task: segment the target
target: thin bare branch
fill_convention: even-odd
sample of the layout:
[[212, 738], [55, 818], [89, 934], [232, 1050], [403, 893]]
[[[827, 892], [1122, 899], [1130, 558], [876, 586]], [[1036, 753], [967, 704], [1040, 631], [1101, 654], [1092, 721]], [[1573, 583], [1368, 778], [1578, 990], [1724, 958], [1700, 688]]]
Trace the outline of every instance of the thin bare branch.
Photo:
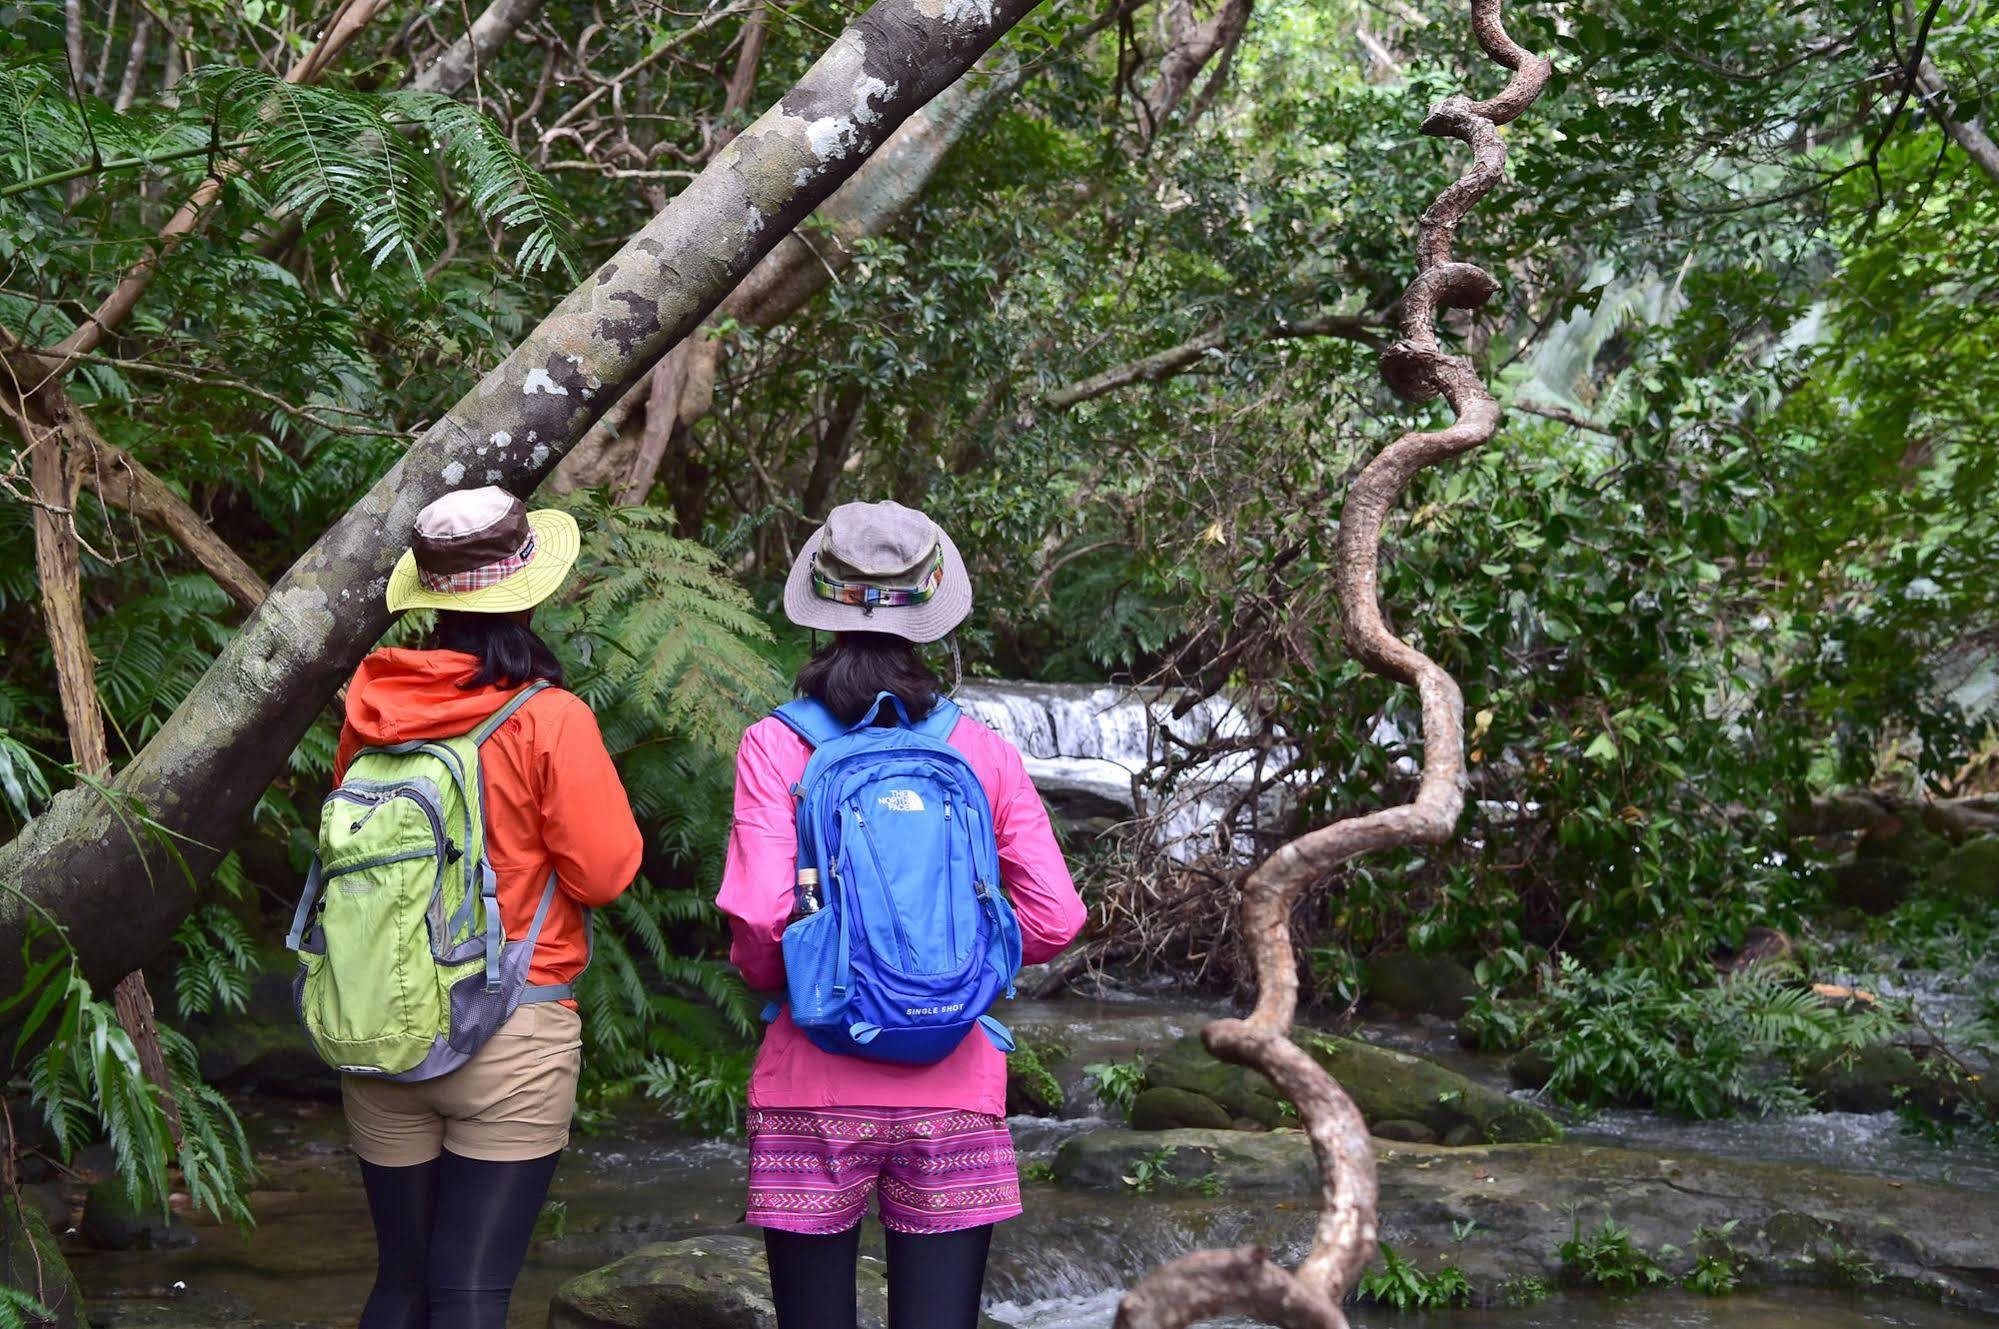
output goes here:
[[1379, 334], [1384, 325], [1360, 315], [1324, 315], [1296, 322], [1277, 322], [1249, 334], [1232, 338], [1228, 329], [1219, 324], [1198, 336], [1176, 346], [1054, 390], [1043, 397], [1044, 406], [1060, 412], [1137, 382], [1156, 382], [1184, 373], [1234, 341], [1267, 341], [1327, 336], [1354, 340], [1380, 349], [1386, 344]]

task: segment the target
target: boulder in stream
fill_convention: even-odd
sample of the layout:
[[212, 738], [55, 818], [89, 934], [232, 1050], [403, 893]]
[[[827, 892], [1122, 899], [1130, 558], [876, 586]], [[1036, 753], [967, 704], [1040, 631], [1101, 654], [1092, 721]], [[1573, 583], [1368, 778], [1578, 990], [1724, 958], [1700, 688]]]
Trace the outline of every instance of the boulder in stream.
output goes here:
[[1999, 835], [1987, 835], [1968, 839], [1958, 845], [1938, 864], [1934, 877], [1937, 886], [1953, 897], [1968, 900], [1999, 900]]
[[1343, 1087], [1369, 1122], [1391, 1119], [1421, 1122], [1447, 1141], [1464, 1140], [1469, 1143], [1513, 1143], [1557, 1140], [1562, 1132], [1556, 1121], [1541, 1109], [1421, 1057], [1352, 1040], [1308, 1034], [1305, 1047]]
[[[1696, 1248], [1696, 1229], [1720, 1230], [1733, 1219], [1728, 1241], [1755, 1282], [1838, 1287], [1878, 1280], [1883, 1290], [1919, 1293], [1986, 1313], [1999, 1313], [1999, 1195], [1977, 1190], [1847, 1173], [1810, 1165], [1565, 1144], [1446, 1147], [1378, 1141], [1380, 1232], [1401, 1256], [1427, 1268], [1446, 1260], [1466, 1272], [1482, 1305], [1500, 1300], [1514, 1280], [1560, 1277], [1559, 1247], [1579, 1224], [1586, 1234], [1612, 1220], [1677, 1275], [1692, 1264], [1685, 1252]], [[1277, 1243], [1303, 1237], [1316, 1204], [1318, 1174], [1309, 1139], [1300, 1131], [1257, 1133], [1187, 1130], [1148, 1132], [1110, 1129], [1072, 1137], [1059, 1147], [1054, 1178], [1063, 1189], [1127, 1196], [1141, 1163], [1173, 1177], [1202, 1177], [1217, 1193], [1196, 1203], [1258, 1214], [1296, 1214], [1296, 1230], [1258, 1230], [1257, 1240]]]
[[1898, 1044], [1882, 1043], [1856, 1049], [1825, 1052], [1807, 1059], [1800, 1068], [1800, 1077], [1824, 1109], [1857, 1113], [1890, 1112], [1905, 1104], [1938, 1119], [1953, 1119], [1962, 1105], [1980, 1112], [1999, 1111], [1999, 1084], [1963, 1075], [1947, 1063]]
[[200, 1020], [190, 1032], [197, 1048], [201, 1075], [206, 1082], [234, 1090], [325, 1100], [339, 1098], [339, 1077], [313, 1050], [298, 1021], [291, 991], [298, 966], [295, 955], [281, 950], [264, 954], [264, 970], [253, 983], [246, 1009], [240, 1012], [218, 1011]]
[[1403, 1015], [1435, 1015], [1456, 1019], [1464, 1014], [1467, 1003], [1480, 994], [1480, 987], [1469, 968], [1448, 956], [1416, 954], [1405, 950], [1385, 952], [1366, 961], [1366, 992], [1371, 1001]]
[[1005, 1108], [1007, 1115], [1058, 1116], [1064, 1103], [1064, 1093], [1061, 1085], [1049, 1068], [1049, 1063], [1061, 1061], [1068, 1053], [1058, 1044], [1022, 1036], [1007, 1057], [1007, 1075]]
[[[769, 1291], [769, 1275], [762, 1240], [750, 1235], [717, 1234], [649, 1245], [611, 1264], [572, 1279], [558, 1289], [550, 1305], [548, 1329], [763, 1329], [777, 1329]], [[863, 1254], [858, 1271], [859, 1323], [862, 1329], [885, 1329], [887, 1301], [886, 1282], [881, 1261]], [[1000, 1329], [982, 1316], [980, 1329]]]
[[94, 1183], [87, 1194], [78, 1233], [85, 1243], [98, 1250], [111, 1251], [180, 1249], [196, 1244], [196, 1235], [186, 1222], [173, 1213], [156, 1213], [134, 1203], [122, 1181], [115, 1178]]
[[[1240, 1118], [1269, 1128], [1281, 1124], [1289, 1116], [1289, 1106], [1265, 1077], [1253, 1071], [1222, 1061], [1209, 1052], [1197, 1034], [1187, 1034], [1147, 1060], [1139, 1098], [1149, 1098], [1144, 1129], [1166, 1129], [1176, 1126], [1225, 1126]], [[1137, 1099], [1133, 1102], [1133, 1124], [1138, 1126]]]
[[1131, 1104], [1129, 1119], [1132, 1128], [1143, 1131], [1158, 1131], [1185, 1127], [1233, 1130], [1233, 1119], [1220, 1103], [1202, 1093], [1168, 1085], [1158, 1085], [1140, 1090]]
[[[1398, 1138], [1468, 1143], [1537, 1141], [1560, 1138], [1560, 1127], [1542, 1110], [1419, 1056], [1314, 1033], [1305, 1033], [1301, 1043], [1340, 1082], [1370, 1124], [1394, 1122]], [[1294, 1120], [1288, 1105], [1261, 1074], [1216, 1059], [1194, 1034], [1179, 1039], [1147, 1063], [1142, 1090], [1133, 1106], [1130, 1122], [1137, 1129], [1216, 1128], [1235, 1122], [1268, 1130]]]

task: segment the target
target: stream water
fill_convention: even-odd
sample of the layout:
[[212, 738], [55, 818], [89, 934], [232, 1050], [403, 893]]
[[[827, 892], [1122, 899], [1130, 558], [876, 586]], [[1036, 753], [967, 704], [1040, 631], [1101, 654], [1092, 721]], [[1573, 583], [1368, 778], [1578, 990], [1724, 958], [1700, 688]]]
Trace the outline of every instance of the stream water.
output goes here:
[[[99, 1321], [116, 1326], [352, 1325], [373, 1272], [372, 1240], [355, 1170], [344, 1149], [336, 1107], [269, 1100], [247, 1104], [248, 1120], [270, 1175], [255, 1201], [259, 1227], [249, 1235], [202, 1225], [197, 1246], [182, 1251], [79, 1254], [73, 1262]], [[995, 1246], [987, 1297], [993, 1317], [1018, 1329], [1107, 1329], [1120, 1289], [1149, 1267], [1198, 1246], [1258, 1241], [1294, 1255], [1308, 1232], [1310, 1209], [1220, 1197], [1146, 1195], [1141, 1202], [1030, 1184], [1026, 1217], [1003, 1226]], [[560, 1216], [537, 1243], [516, 1295], [513, 1326], [545, 1326], [549, 1296], [563, 1280], [653, 1241], [729, 1228], [741, 1213], [742, 1148], [735, 1142], [689, 1139], [628, 1119], [609, 1134], [580, 1136], [556, 1183]], [[1999, 1157], [1902, 1139], [1891, 1119], [1824, 1114], [1766, 1122], [1676, 1123], [1639, 1113], [1617, 1113], [1580, 1125], [1571, 1138], [1635, 1148], [1672, 1148], [1767, 1160], [1774, 1158], [1989, 1188], [1999, 1186]], [[1985, 1321], [1965, 1313], [1905, 1300], [1781, 1290], [1711, 1300], [1659, 1293], [1621, 1301], [1592, 1297], [1558, 1298], [1530, 1308], [1419, 1316], [1430, 1329], [1565, 1329], [1587, 1325], [1621, 1329], [1853, 1329], [1875, 1325], [1960, 1329]], [[1199, 1027], [1217, 1009], [1185, 999], [1142, 997], [1087, 1001], [1021, 1002], [1008, 1018], [1016, 1027], [1069, 1044], [1072, 1068], [1097, 1060], [1121, 1060]], [[1064, 1137], [1103, 1125], [1079, 1068], [1067, 1083], [1069, 1117], [1014, 1122], [1023, 1161], [1050, 1159]], [[1493, 1077], [1493, 1066], [1457, 1052], [1440, 1034], [1411, 1026], [1383, 1026], [1369, 1036], [1449, 1058], [1461, 1069]], [[1413, 1323], [1410, 1317], [1362, 1309], [1354, 1320], [1369, 1327]]]

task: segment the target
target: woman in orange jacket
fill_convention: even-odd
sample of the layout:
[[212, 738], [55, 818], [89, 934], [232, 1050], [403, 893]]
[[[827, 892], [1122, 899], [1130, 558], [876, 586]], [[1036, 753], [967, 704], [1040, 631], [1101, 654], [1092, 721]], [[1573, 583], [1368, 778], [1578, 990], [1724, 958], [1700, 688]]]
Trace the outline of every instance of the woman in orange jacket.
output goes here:
[[[419, 513], [412, 544], [388, 582], [390, 609], [436, 608], [437, 626], [426, 648], [377, 650], [362, 662], [348, 689], [335, 780], [360, 748], [468, 733], [531, 682], [551, 682], [504, 721], [481, 750], [486, 799], [485, 845], [497, 879], [500, 916], [510, 941], [527, 935], [551, 871], [560, 885], [534, 950], [529, 985], [570, 984], [589, 960], [585, 909], [609, 904], [630, 884], [639, 866], [642, 839], [590, 708], [562, 687], [563, 667], [529, 625], [533, 606], [558, 589], [577, 556], [575, 521], [562, 511], [527, 512], [512, 494], [488, 488], [448, 494]], [[437, 1078], [412, 1083], [343, 1075], [343, 1101], [378, 1240], [378, 1274], [361, 1320], [362, 1329], [504, 1329], [510, 1295], [569, 1131], [581, 1061], [580, 1018], [573, 1001], [524, 1004], [463, 1067]]]

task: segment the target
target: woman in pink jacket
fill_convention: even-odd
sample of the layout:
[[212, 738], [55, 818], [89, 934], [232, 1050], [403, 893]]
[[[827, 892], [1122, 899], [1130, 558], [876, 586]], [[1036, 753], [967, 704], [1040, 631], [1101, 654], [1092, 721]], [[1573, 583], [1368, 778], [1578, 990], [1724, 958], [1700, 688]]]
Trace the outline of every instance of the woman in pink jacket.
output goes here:
[[[749, 1085], [748, 1221], [764, 1228], [775, 1308], [781, 1329], [855, 1329], [859, 1223], [875, 1195], [887, 1241], [890, 1329], [975, 1329], [993, 1224], [1020, 1213], [1018, 1173], [1004, 1114], [1006, 1056], [976, 1032], [940, 1061], [919, 1066], [867, 1060], [821, 1050], [793, 1023], [787, 1009], [769, 1025]], [[791, 572], [785, 598], [787, 617], [800, 626], [836, 634], [800, 672], [797, 688], [852, 725], [885, 690], [900, 698], [914, 722], [929, 713], [944, 692], [912, 644], [943, 639], [971, 608], [971, 585], [955, 546], [926, 516], [892, 502], [844, 505], [806, 542]], [[734, 825], [718, 905], [731, 919], [733, 961], [754, 989], [780, 989], [786, 982], [780, 940], [793, 912], [796, 844], [794, 790], [811, 756], [808, 744], [774, 716], [749, 727], [738, 751]], [[968, 761], [991, 803], [1003, 886], [1018, 915], [1026, 963], [1048, 961], [1076, 936], [1086, 915], [1018, 751], [969, 715], [959, 719], [948, 740]]]

